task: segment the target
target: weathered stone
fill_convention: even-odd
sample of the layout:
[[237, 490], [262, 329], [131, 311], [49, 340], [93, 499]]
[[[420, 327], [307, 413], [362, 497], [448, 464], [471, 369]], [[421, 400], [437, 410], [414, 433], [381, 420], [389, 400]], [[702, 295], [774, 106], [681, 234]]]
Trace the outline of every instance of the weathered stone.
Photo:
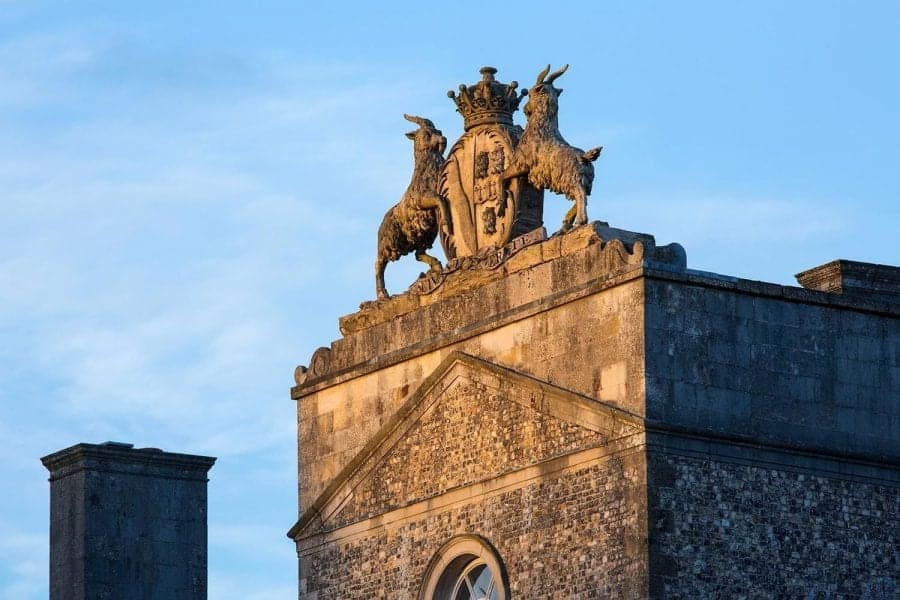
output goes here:
[[[389, 209], [378, 231], [378, 247], [375, 270], [377, 300], [389, 298], [383, 281], [386, 264], [414, 251], [417, 259], [428, 264], [430, 270], [411, 285], [410, 292], [419, 296], [431, 293], [444, 283], [447, 273], [441, 271], [439, 261], [427, 254], [439, 230], [450, 273], [458, 268], [453, 262], [475, 256], [487, 268], [496, 268], [506, 259], [509, 242], [543, 226], [543, 190], [551, 189], [575, 203], [564, 217], [561, 232], [587, 224], [586, 204], [594, 181], [593, 162], [600, 156], [602, 146], [585, 152], [566, 143], [558, 129], [558, 98], [562, 91], [552, 85], [567, 69], [568, 65], [549, 75], [549, 64], [529, 91], [517, 92], [518, 82], [504, 84], [495, 80], [496, 68], [482, 67], [482, 80], [471, 86], [459, 85], [459, 94], [447, 92], [464, 118], [465, 132], [453, 145], [445, 162], [443, 155], [447, 140], [429, 119], [404, 115], [406, 119], [419, 124], [419, 129], [406, 135], [415, 142], [415, 163], [412, 181], [400, 202]], [[523, 97], [530, 96], [525, 109], [527, 124], [524, 130], [513, 123], [513, 115]], [[367, 322], [367, 318], [347, 319], [347, 331], [358, 326], [353, 321]], [[471, 268], [473, 263], [466, 261], [461, 266]], [[485, 279], [484, 273], [474, 277]]]
[[553, 82], [567, 70], [568, 64], [549, 75], [550, 65], [538, 75], [535, 85], [527, 93], [529, 100], [524, 109], [528, 121], [523, 134], [499, 179], [500, 198], [505, 201], [508, 182], [524, 176], [535, 189], [549, 189], [570, 199], [574, 204], [564, 217], [561, 231], [568, 231], [573, 226], [587, 225], [588, 219], [586, 210], [587, 198], [591, 194], [594, 177], [593, 163], [600, 155], [603, 146], [584, 151], [570, 145], [564, 140], [558, 129], [558, 100], [561, 90], [553, 86]]
[[125, 600], [205, 600], [207, 592], [207, 473], [215, 458], [164, 452], [153, 448], [133, 449], [131, 445], [109, 442], [105, 444], [79, 444], [42, 458], [42, 462], [50, 472], [51, 492], [50, 553], [50, 600], [85, 600], [99, 598], [113, 598]]
[[541, 245], [536, 244], [528, 247], [508, 259], [504, 265], [504, 270], [506, 274], [513, 273], [532, 266], [541, 262]]
[[458, 96], [454, 91], [447, 92], [464, 119], [464, 133], [453, 145], [442, 170], [440, 191], [447, 201], [454, 229], [441, 236], [446, 257], [451, 260], [473, 256], [486, 249], [503, 247], [512, 240], [542, 226], [543, 192], [520, 177], [504, 188], [502, 177], [522, 133], [521, 128], [513, 124], [513, 116], [522, 97], [517, 92], [517, 82], [501, 83], [494, 79], [498, 69], [484, 66], [480, 71], [483, 79], [472, 86], [460, 85]]
[[415, 165], [412, 180], [400, 202], [389, 209], [379, 228], [377, 255], [375, 268], [377, 299], [387, 298], [384, 280], [384, 271], [387, 263], [414, 251], [416, 259], [428, 264], [432, 272], [440, 269], [440, 262], [426, 253], [435, 240], [439, 228], [450, 229], [451, 224], [445, 199], [438, 193], [439, 172], [444, 162], [443, 153], [446, 147], [447, 140], [430, 120], [415, 116], [403, 115], [406, 119], [420, 126], [417, 130], [405, 135], [414, 142]]
[[798, 281], [804, 288], [829, 292], [874, 297], [894, 302], [900, 302], [900, 268], [886, 265], [881, 265], [845, 260], [836, 260], [795, 275]]
[[[421, 306], [429, 306], [468, 292], [477, 292], [482, 296], [489, 295], [480, 292], [488, 283], [502, 280], [511, 273], [526, 271], [564, 256], [572, 256], [572, 264], [591, 260], [590, 255], [575, 261], [574, 254], [596, 244], [593, 253], [601, 257], [592, 274], [609, 274], [622, 271], [626, 265], [639, 265], [643, 259], [658, 265], [665, 264], [676, 270], [684, 270], [685, 264], [684, 251], [676, 244], [657, 248], [653, 236], [610, 228], [604, 223], [594, 223], [587, 226], [578, 228], [567, 234], [546, 239], [544, 229], [539, 229], [519, 237], [503, 248], [489, 248], [479, 254], [451, 261], [441, 272], [434, 274], [436, 285], [416, 293], [410, 292], [379, 301], [362, 303], [359, 312], [339, 318], [339, 328], [344, 336], [350, 336], [400, 316], [414, 312]], [[622, 247], [607, 248], [607, 242], [620, 242]], [[412, 332], [418, 340], [424, 337], [420, 329]], [[527, 294], [523, 298], [535, 298], [534, 294]], [[479, 298], [479, 302], [496, 299]], [[306, 379], [319, 376], [310, 373]]]

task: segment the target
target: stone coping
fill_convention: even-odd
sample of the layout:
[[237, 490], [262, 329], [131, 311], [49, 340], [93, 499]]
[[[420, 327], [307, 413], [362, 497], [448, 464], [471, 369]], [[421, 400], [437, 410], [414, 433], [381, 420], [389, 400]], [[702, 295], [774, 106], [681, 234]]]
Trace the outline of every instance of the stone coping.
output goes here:
[[206, 474], [216, 461], [215, 457], [165, 452], [156, 448], [145, 448], [135, 449], [129, 444], [107, 442], [103, 444], [80, 443], [40, 458], [41, 462], [50, 472], [50, 482], [85, 470], [115, 472], [127, 474], [185, 479], [206, 480]]
[[418, 309], [481, 287], [490, 282], [504, 278], [514, 273], [573, 254], [593, 244], [605, 245], [615, 240], [621, 243], [624, 250], [634, 258], [634, 262], [647, 261], [669, 264], [679, 269], [685, 269], [686, 258], [683, 248], [678, 243], [658, 248], [652, 235], [612, 228], [605, 222], [593, 222], [562, 235], [557, 235], [547, 238], [545, 229], [541, 227], [516, 238], [502, 248], [488, 248], [475, 255], [453, 259], [439, 272], [423, 274], [407, 291], [384, 300], [362, 302], [359, 311], [339, 318], [339, 329], [345, 337]]
[[345, 367], [328, 372], [318, 377], [309, 377], [292, 388], [291, 397], [295, 400], [363, 375], [382, 369], [419, 355], [461, 342], [495, 328], [526, 318], [535, 314], [629, 282], [642, 277], [732, 291], [756, 296], [900, 318], [900, 305], [877, 298], [838, 294], [752, 280], [729, 277], [701, 271], [672, 269], [655, 266], [633, 265], [630, 269], [614, 274], [599, 275], [587, 281], [531, 301], [452, 330]]

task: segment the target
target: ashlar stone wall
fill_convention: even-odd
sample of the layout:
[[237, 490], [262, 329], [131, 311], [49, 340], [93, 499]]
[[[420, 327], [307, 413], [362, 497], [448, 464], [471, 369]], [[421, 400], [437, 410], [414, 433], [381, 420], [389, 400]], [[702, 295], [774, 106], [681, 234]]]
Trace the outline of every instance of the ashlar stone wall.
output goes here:
[[885, 460], [900, 461], [900, 316], [860, 303], [859, 308], [820, 301], [828, 295], [751, 281], [728, 286], [707, 278], [668, 274], [646, 278], [647, 417], [654, 421], [700, 433], [725, 435], [786, 447]]
[[130, 444], [109, 442], [102, 444], [78, 444], [41, 458], [50, 473], [50, 600], [140, 599], [199, 600], [207, 597], [207, 474], [216, 459], [210, 457], [165, 452], [154, 448], [135, 449]]

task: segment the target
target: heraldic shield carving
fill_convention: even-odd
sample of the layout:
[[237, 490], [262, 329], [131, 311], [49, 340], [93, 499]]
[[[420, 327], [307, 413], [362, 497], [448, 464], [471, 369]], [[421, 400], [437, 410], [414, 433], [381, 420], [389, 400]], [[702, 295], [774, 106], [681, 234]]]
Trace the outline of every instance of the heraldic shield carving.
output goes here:
[[501, 177], [524, 130], [513, 124], [512, 116], [522, 98], [517, 92], [517, 82], [503, 84], [495, 80], [496, 68], [484, 67], [480, 70], [482, 80], [471, 86], [459, 85], [459, 95], [451, 91], [447, 94], [456, 103], [458, 112], [464, 117], [464, 134], [452, 147], [441, 171], [439, 193], [445, 199], [453, 226], [451, 231], [441, 231], [441, 242], [448, 259], [470, 256], [487, 247], [501, 247], [512, 239], [541, 226], [543, 221], [543, 191], [529, 184], [526, 177], [518, 177], [509, 182], [507, 197], [501, 198]]

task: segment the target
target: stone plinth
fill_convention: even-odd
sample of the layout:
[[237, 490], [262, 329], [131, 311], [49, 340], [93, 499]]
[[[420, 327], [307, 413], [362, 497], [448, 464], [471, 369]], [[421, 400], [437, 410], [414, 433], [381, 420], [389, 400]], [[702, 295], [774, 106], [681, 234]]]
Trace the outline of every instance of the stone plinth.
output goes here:
[[820, 590], [839, 595], [880, 597], [900, 585], [891, 564], [898, 539], [889, 523], [897, 516], [900, 402], [900, 307], [877, 296], [833, 294], [689, 270], [679, 245], [657, 246], [652, 236], [593, 224], [547, 239], [540, 230], [415, 283], [408, 293], [362, 307], [339, 321], [343, 335], [297, 370], [299, 519], [290, 532], [300, 556], [300, 598], [417, 597], [429, 584], [434, 561], [452, 561], [442, 553], [458, 539], [484, 539], [501, 567], [506, 597], [736, 597], [753, 590], [771, 597], [796, 597]]
[[154, 448], [135, 449], [129, 444], [107, 442], [103, 444], [79, 444], [42, 458], [43, 465], [50, 471], [51, 495], [50, 557], [50, 600], [115, 599], [203, 600], [207, 595], [207, 474], [215, 458], [165, 452]]

